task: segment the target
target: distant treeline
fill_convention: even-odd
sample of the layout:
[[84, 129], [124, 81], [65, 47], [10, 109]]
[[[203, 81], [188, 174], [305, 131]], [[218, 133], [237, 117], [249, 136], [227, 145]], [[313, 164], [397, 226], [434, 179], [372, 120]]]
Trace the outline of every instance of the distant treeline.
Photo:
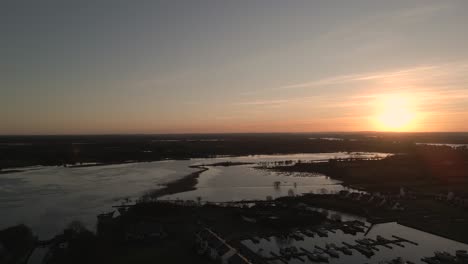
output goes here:
[[207, 134], [185, 135], [119, 135], [85, 136], [0, 136], [0, 169], [37, 165], [55, 165], [91, 163], [119, 163], [131, 161], [141, 162], [168, 159], [178, 159], [201, 158], [223, 155], [277, 154], [335, 152], [341, 151], [350, 152], [366, 152], [411, 153], [417, 148], [433, 148], [429, 146], [416, 146], [414, 142], [468, 143], [468, 133], [388, 133], [362, 132], [360, 133], [319, 133], [277, 134]]

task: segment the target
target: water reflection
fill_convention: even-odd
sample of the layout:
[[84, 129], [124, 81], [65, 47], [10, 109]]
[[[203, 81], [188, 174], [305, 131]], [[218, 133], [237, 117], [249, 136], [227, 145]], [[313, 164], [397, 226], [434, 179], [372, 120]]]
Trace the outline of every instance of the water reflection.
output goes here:
[[[198, 164], [209, 164], [226, 161], [239, 162], [271, 162], [289, 160], [296, 161], [300, 160], [307, 161], [356, 156], [362, 157], [387, 156], [383, 153], [316, 153], [314, 154], [266, 155], [201, 159], [121, 164], [114, 165], [76, 168], [52, 167], [37, 167], [27, 168], [21, 172], [9, 174], [0, 174], [0, 209], [2, 213], [0, 220], [0, 229], [22, 223], [31, 227], [40, 238], [45, 239], [58, 233], [69, 223], [74, 220], [79, 220], [91, 229], [95, 228], [96, 215], [111, 210], [111, 206], [118, 204], [129, 197], [134, 200], [150, 190], [161, 188], [165, 183], [179, 179], [196, 170], [188, 166]], [[254, 169], [253, 165], [229, 167], [212, 167], [201, 175], [196, 191], [177, 195], [181, 198], [195, 200], [199, 197], [204, 200], [222, 200], [266, 199], [266, 196], [276, 197], [286, 195], [291, 188], [296, 193], [316, 191], [324, 188], [331, 192], [343, 189], [339, 182], [331, 180], [324, 176], [314, 177], [291, 177], [270, 172]], [[273, 188], [273, 181], [282, 181], [278, 189]]]
[[347, 188], [342, 186], [340, 182], [323, 175], [313, 175], [313, 177], [294, 177], [270, 171], [257, 169], [254, 167], [257, 165], [241, 165], [221, 168], [217, 167], [209, 167], [210, 169], [200, 175], [196, 190], [163, 197], [166, 199], [175, 199], [192, 200], [200, 196], [203, 200], [216, 202], [242, 200], [253, 200], [257, 199], [264, 200], [269, 196], [273, 198], [310, 192], [317, 193], [337, 192]]
[[[334, 245], [338, 247], [349, 247], [346, 245], [353, 245], [360, 244], [355, 241], [365, 238], [369, 238], [374, 240], [378, 240], [378, 236], [392, 240], [397, 239], [393, 236], [404, 238], [417, 243], [416, 245], [406, 242], [397, 243], [401, 246], [394, 244], [389, 244], [386, 246], [377, 246], [373, 256], [367, 257], [353, 248], [352, 255], [347, 255], [337, 249], [339, 256], [338, 258], [329, 257], [329, 263], [336, 264], [340, 263], [355, 264], [360, 264], [364, 263], [375, 264], [401, 257], [405, 260], [415, 263], [422, 263], [421, 257], [433, 256], [434, 252], [440, 250], [448, 252], [454, 255], [456, 250], [464, 249], [468, 249], [468, 245], [440, 237], [394, 223], [388, 223], [373, 226], [367, 233], [362, 232], [355, 235], [346, 234], [341, 230], [327, 231], [327, 237], [321, 237], [316, 235], [312, 237], [304, 235], [304, 240], [293, 239], [291, 236], [275, 236], [262, 239], [257, 244], [248, 239], [241, 242], [253, 251], [266, 258], [281, 254], [286, 248], [295, 247], [302, 253], [301, 247], [310, 252], [314, 252], [319, 248], [326, 249], [327, 246]], [[301, 257], [306, 262], [293, 258], [289, 259], [286, 263], [314, 263], [305, 256]], [[341, 215], [342, 219], [353, 219], [352, 215]], [[268, 262], [271, 263], [285, 263], [278, 260]], [[372, 224], [365, 222], [366, 226], [368, 227]]]

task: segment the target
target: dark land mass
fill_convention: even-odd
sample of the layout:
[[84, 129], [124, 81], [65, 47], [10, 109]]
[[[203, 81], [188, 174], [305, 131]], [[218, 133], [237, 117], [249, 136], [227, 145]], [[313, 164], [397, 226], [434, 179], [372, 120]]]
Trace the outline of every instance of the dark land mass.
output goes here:
[[[197, 254], [195, 234], [206, 227], [215, 232], [231, 246], [254, 263], [268, 263], [239, 242], [247, 239], [275, 237], [287, 243], [291, 233], [303, 230], [331, 229], [344, 228], [340, 217], [328, 217], [324, 214], [309, 209], [319, 207], [337, 210], [367, 217], [370, 223], [381, 223], [393, 221], [428, 232], [467, 243], [468, 231], [465, 227], [468, 222], [468, 212], [446, 201], [439, 201], [430, 196], [388, 196], [392, 202], [398, 202], [405, 210], [392, 210], [388, 205], [382, 206], [375, 202], [369, 201], [370, 194], [357, 200], [342, 194], [310, 194], [294, 197], [284, 197], [271, 201], [250, 201], [215, 204], [190, 201], [166, 202], [162, 201], [150, 202], [141, 202], [131, 206], [117, 206], [120, 210], [120, 216], [99, 216], [97, 234], [91, 233], [78, 223], [73, 223], [61, 234], [49, 241], [37, 242], [49, 245], [50, 251], [47, 257], [47, 263], [156, 263], [219, 263]], [[15, 227], [19, 233], [8, 238], [20, 241], [31, 239], [30, 231], [25, 233], [22, 228]], [[18, 244], [13, 248], [24, 253], [31, 249], [31, 244]], [[366, 226], [360, 233], [370, 231]], [[162, 235], [154, 236], [155, 231]], [[4, 232], [0, 232], [0, 241]]]
[[20, 172], [23, 170], [0, 170], [0, 174], [7, 174]]
[[276, 166], [268, 169], [284, 172], [302, 172], [321, 173], [336, 179], [343, 181], [345, 185], [364, 190], [385, 192], [390, 191], [397, 192], [401, 186], [412, 191], [420, 193], [436, 193], [452, 191], [462, 195], [468, 195], [468, 150], [463, 148], [459, 149], [453, 149], [448, 147], [428, 146], [419, 146], [416, 150], [406, 154], [398, 154], [379, 160], [370, 160], [348, 159], [340, 160], [332, 159], [327, 162], [315, 163], [297, 163], [291, 166]]
[[0, 231], [0, 263], [25, 263], [33, 247], [35, 246], [36, 240], [32, 233], [31, 229], [23, 225], [18, 225]]
[[[259, 258], [239, 242], [257, 235], [263, 237], [289, 232], [294, 229], [302, 227], [314, 227], [326, 222], [326, 217], [320, 213], [303, 211], [294, 207], [270, 205], [261, 203], [253, 207], [245, 207], [234, 204], [230, 206], [220, 206], [212, 204], [178, 204], [162, 202], [143, 202], [130, 207], [117, 217], [101, 219], [98, 224], [98, 229], [96, 234], [91, 233], [77, 223], [73, 223], [61, 234], [49, 241], [41, 242], [49, 245], [51, 250], [46, 260], [48, 264], [61, 263], [219, 263], [196, 253], [195, 240], [195, 234], [205, 227], [209, 227], [231, 245], [251, 259]], [[243, 220], [243, 216], [255, 217], [259, 222], [250, 223]], [[152, 237], [148, 235], [156, 231], [163, 233], [160, 237]], [[67, 243], [67, 247], [59, 247], [62, 243]], [[259, 259], [255, 263], [267, 263]]]
[[195, 187], [198, 182], [198, 178], [200, 174], [209, 169], [203, 166], [190, 166], [191, 168], [195, 168], [199, 169], [199, 170], [188, 175], [178, 180], [172, 181], [164, 185], [162, 189], [154, 190], [147, 193], [141, 199], [152, 199], [167, 195], [190, 191], [196, 189]]
[[262, 154], [282, 154], [305, 153], [336, 152], [340, 151], [361, 152], [369, 151], [374, 152], [403, 153], [409, 153], [415, 150], [417, 142], [462, 143], [468, 143], [468, 133], [395, 133], [357, 132], [355, 133], [329, 133], [261, 134], [216, 134], [174, 135], [121, 135], [81, 136], [0, 136], [0, 169], [40, 165], [59, 166], [92, 163], [108, 164], [128, 162], [140, 162], [173, 159], [203, 158], [218, 156], [232, 156]]

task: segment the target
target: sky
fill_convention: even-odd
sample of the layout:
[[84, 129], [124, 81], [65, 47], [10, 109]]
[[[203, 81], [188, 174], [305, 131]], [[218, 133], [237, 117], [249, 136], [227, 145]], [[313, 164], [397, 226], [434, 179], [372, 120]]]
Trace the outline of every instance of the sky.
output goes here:
[[258, 0], [198, 0], [136, 1], [120, 0], [41, 1], [5, 0], [0, 5], [0, 134], [109, 134], [259, 132], [374, 131], [468, 131], [468, 8], [468, 1], [410, 0], [353, 0], [345, 1], [323, 0]]

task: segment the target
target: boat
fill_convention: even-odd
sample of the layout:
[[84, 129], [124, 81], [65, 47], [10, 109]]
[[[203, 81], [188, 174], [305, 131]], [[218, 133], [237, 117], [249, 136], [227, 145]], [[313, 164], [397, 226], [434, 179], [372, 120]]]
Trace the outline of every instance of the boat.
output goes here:
[[389, 264], [407, 264], [408, 262], [404, 260], [403, 259], [402, 257], [398, 257], [392, 260], [387, 262]]
[[120, 215], [124, 215], [127, 211], [127, 208], [125, 207], [120, 207], [117, 209]]
[[374, 252], [370, 249], [364, 246], [360, 245], [356, 245], [355, 248], [358, 251], [362, 254], [369, 257], [370, 256], [374, 255]]
[[329, 262], [329, 258], [322, 252], [314, 252], [316, 253], [318, 257], [321, 262]]
[[421, 261], [422, 261], [429, 264], [441, 264], [441, 262], [439, 260], [431, 258], [425, 257], [426, 258], [422, 258]]
[[258, 237], [253, 237], [250, 239], [253, 243], [257, 244], [261, 242], [260, 241]]
[[294, 246], [291, 247], [281, 248], [280, 251], [281, 254], [286, 256], [290, 256], [291, 255], [296, 254], [298, 253], [298, 249]]
[[365, 226], [365, 223], [361, 221], [357, 220], [353, 220], [355, 221], [350, 221], [356, 225], [363, 226]]
[[204, 255], [207, 250], [207, 248], [205, 247], [198, 247], [197, 250], [197, 254], [200, 255]]
[[392, 241], [390, 240], [385, 238], [379, 235], [377, 235], [376, 240], [382, 243], [387, 243]]
[[452, 261], [454, 260], [454, 256], [449, 253], [445, 252], [436, 251], [435, 254], [436, 258], [442, 261]]
[[316, 262], [320, 262], [321, 260], [321, 259], [317, 254], [309, 253], [307, 254], [306, 254], [309, 260]]
[[320, 259], [317, 254], [314, 253], [309, 251], [306, 249], [302, 247], [300, 247], [300, 250], [304, 252], [304, 253], [309, 259], [310, 260], [315, 262], [319, 262], [320, 260]]
[[326, 253], [330, 255], [330, 256], [335, 258], [339, 258], [339, 254], [335, 249], [331, 248], [330, 248], [326, 250]]
[[361, 233], [365, 232], [365, 231], [364, 227], [358, 226], [353, 226], [352, 229], [356, 232], [361, 232]]
[[116, 211], [112, 211], [112, 212], [100, 214], [97, 217], [99, 221], [100, 221], [112, 219], [115, 212]]
[[342, 252], [347, 255], [352, 255], [353, 254], [351, 250], [349, 248], [343, 247], [342, 248]]
[[402, 244], [397, 242], [394, 242], [392, 243], [400, 247], [406, 247]]
[[288, 249], [289, 248], [281, 248], [279, 251], [279, 252], [281, 256], [282, 257], [287, 260], [290, 260], [291, 258], [291, 254]]
[[339, 257], [339, 253], [331, 247], [328, 245], [326, 245], [326, 249], [323, 249], [323, 248], [319, 246], [315, 246], [316, 249], [320, 250], [321, 253], [325, 253], [331, 256], [332, 257], [337, 258]]
[[320, 261], [323, 262], [329, 262], [329, 259], [327, 255], [326, 255], [324, 250], [317, 246], [315, 246], [316, 248], [313, 253], [314, 254], [316, 254]]
[[326, 231], [327, 230], [325, 230], [321, 228], [320, 228], [316, 230], [316, 233], [321, 237], [327, 237], [328, 235]]
[[346, 255], [352, 255], [352, 252], [349, 248], [345, 247], [336, 247], [336, 249], [342, 252]]
[[419, 245], [418, 243], [404, 238], [397, 236], [393, 235], [391, 236], [397, 239], [401, 241], [399, 242], [405, 242], [415, 245]]
[[297, 247], [293, 246], [289, 248], [290, 252], [294, 254], [297, 254], [298, 252], [298, 251]]
[[309, 237], [314, 237], [315, 234], [313, 234], [315, 233], [307, 229], [306, 229], [302, 231], [302, 233]]
[[271, 251], [270, 250], [270, 255], [271, 255], [275, 258], [276, 258], [285, 263], [287, 263], [287, 259], [286, 261], [282, 256], [276, 254], [275, 252]]
[[345, 234], [347, 234], [356, 235], [357, 233], [356, 229], [350, 226], [346, 225], [345, 225], [340, 228]]
[[304, 239], [303, 235], [299, 234], [301, 233], [297, 231], [291, 234], [293, 238], [295, 238], [297, 240], [304, 240]]
[[461, 259], [468, 260], [468, 254], [467, 250], [457, 250], [456, 253], [456, 257]]
[[368, 246], [373, 244], [372, 241], [371, 241], [367, 239], [357, 239], [356, 242], [360, 244], [366, 245]]
[[332, 243], [328, 243], [324, 246], [328, 249], [329, 248], [336, 248], [336, 244]]

